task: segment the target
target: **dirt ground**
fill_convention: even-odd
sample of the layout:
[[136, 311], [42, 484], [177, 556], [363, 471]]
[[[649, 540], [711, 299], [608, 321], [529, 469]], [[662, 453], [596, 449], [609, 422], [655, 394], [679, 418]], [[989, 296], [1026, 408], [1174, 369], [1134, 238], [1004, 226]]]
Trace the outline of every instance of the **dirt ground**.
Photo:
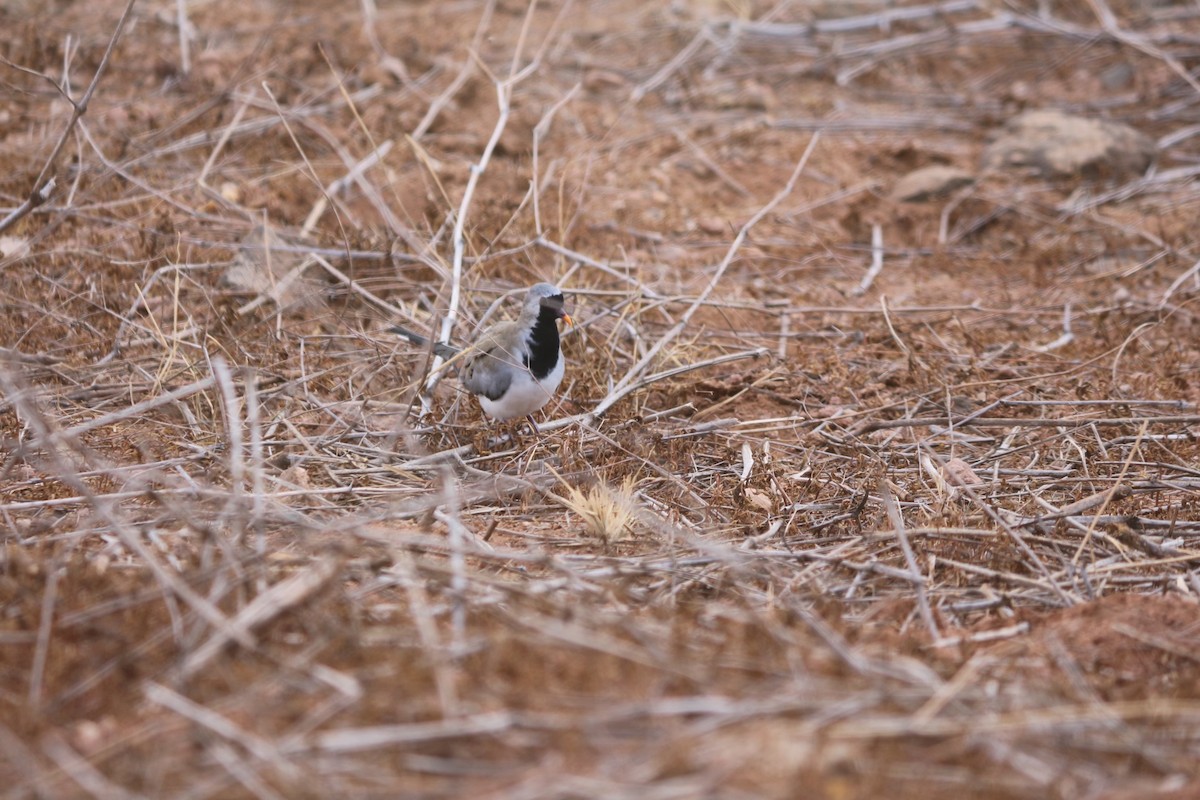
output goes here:
[[[119, 0], [0, 3], [0, 436], [0, 795], [6, 798], [469, 797], [542, 798], [1200, 798], [1200, 350], [1195, 306], [1200, 298], [1200, 3], [1145, 0], [416, 1], [154, 0]], [[562, 340], [569, 367], [558, 397], [539, 414], [541, 433], [489, 424], [449, 371], [385, 330], [393, 322], [467, 342], [479, 325], [511, 315], [524, 287], [543, 279], [566, 290], [575, 324]], [[990, 160], [1006, 124], [1035, 109], [1132, 126], [1153, 163], [1124, 167], [1115, 151], [1076, 171]], [[960, 171], [917, 201], [903, 200], [906, 177], [934, 166]]]

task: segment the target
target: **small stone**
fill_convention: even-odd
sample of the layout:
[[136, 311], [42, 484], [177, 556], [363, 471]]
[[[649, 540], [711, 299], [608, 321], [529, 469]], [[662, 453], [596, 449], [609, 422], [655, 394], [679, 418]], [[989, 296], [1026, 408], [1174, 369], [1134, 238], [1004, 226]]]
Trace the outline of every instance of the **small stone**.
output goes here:
[[1128, 179], [1143, 174], [1156, 157], [1156, 146], [1151, 139], [1128, 125], [1066, 114], [1056, 110], [1028, 111], [1010, 120], [994, 141], [985, 150], [982, 158], [985, 169], [1030, 169], [1036, 174], [1048, 177], [1081, 177], [1087, 179]]
[[24, 237], [8, 236], [0, 236], [0, 258], [8, 258], [19, 254], [22, 255], [28, 251], [28, 242]]
[[970, 172], [949, 166], [936, 165], [919, 169], [909, 173], [896, 182], [891, 193], [893, 199], [904, 202], [925, 202], [947, 196], [954, 191], [975, 181], [975, 177]]
[[302, 254], [284, 248], [288, 243], [268, 225], [256, 228], [242, 240], [242, 249], [236, 254], [233, 264], [224, 272], [223, 281], [225, 285], [238, 291], [258, 295], [255, 304], [264, 299], [270, 300], [282, 308], [311, 307], [323, 304], [322, 283], [306, 274], [311, 265]]
[[586, 72], [583, 81], [585, 89], [594, 92], [625, 88], [629, 82], [618, 72], [600, 69], [591, 69]]
[[754, 488], [746, 488], [745, 493], [746, 498], [749, 503], [760, 510], [770, 514], [774, 509], [774, 502], [768, 493]]

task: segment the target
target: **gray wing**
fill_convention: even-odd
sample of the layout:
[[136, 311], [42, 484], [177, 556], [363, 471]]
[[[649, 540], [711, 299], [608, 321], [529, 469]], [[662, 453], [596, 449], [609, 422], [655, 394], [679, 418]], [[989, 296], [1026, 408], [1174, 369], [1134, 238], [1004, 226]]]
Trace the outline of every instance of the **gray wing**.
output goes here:
[[491, 331], [474, 346], [460, 377], [460, 382], [465, 389], [475, 395], [480, 395], [497, 401], [509, 388], [517, 371], [527, 369], [527, 358], [523, 349], [512, 339], [517, 327], [511, 324], [501, 324]]
[[474, 354], [460, 377], [460, 382], [466, 390], [475, 395], [481, 395], [493, 400], [498, 400], [507, 391], [513, 380], [514, 372], [507, 355], [497, 346]]

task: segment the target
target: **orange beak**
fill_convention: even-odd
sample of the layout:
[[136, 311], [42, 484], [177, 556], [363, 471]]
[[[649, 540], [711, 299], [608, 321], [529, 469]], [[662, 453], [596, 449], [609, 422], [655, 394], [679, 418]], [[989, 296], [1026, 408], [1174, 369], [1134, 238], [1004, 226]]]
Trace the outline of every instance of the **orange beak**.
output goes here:
[[561, 318], [566, 322], [569, 327], [574, 327], [574, 322], [570, 315], [564, 312]]

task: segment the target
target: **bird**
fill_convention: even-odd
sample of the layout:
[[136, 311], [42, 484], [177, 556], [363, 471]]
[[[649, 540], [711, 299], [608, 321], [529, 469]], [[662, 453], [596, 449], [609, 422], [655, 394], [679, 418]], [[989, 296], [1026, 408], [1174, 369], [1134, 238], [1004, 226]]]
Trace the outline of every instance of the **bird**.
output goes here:
[[551, 399], [563, 379], [565, 367], [557, 321], [562, 319], [571, 327], [575, 323], [565, 309], [565, 297], [559, 287], [542, 281], [530, 287], [525, 296], [520, 314], [516, 320], [496, 323], [483, 331], [470, 346], [464, 349], [442, 342], [433, 342], [429, 338], [397, 325], [387, 329], [417, 346], [431, 348], [434, 354], [447, 360], [463, 357], [458, 379], [466, 391], [477, 397], [484, 412], [497, 421], [506, 422], [525, 417], [536, 433], [539, 429], [532, 415]]

